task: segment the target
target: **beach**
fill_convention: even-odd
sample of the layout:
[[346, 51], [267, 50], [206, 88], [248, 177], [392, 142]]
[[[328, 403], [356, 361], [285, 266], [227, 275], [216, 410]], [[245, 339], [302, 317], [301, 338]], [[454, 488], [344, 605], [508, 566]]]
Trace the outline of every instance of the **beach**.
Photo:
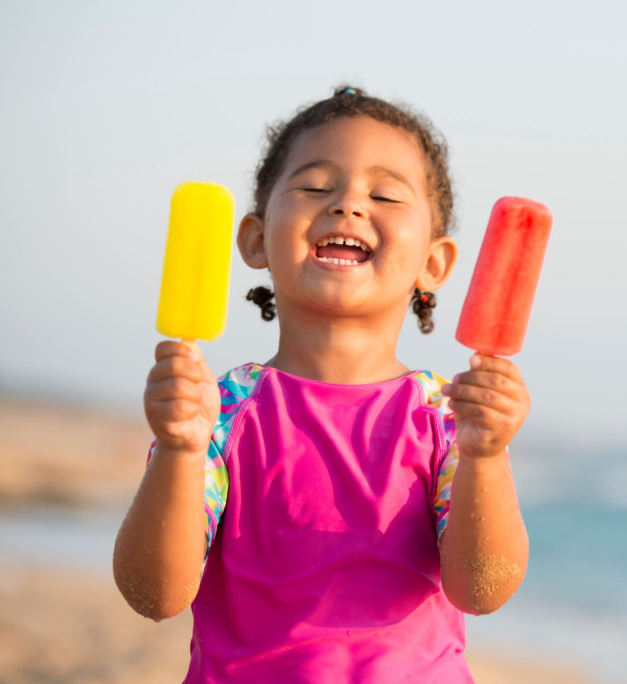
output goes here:
[[[0, 684], [170, 684], [182, 681], [188, 664], [191, 617], [190, 611], [158, 624], [137, 615], [126, 604], [113, 583], [110, 562], [114, 533], [141, 477], [151, 436], [148, 427], [140, 420], [94, 410], [5, 398], [0, 398], [0, 574]], [[592, 684], [592, 680], [565, 659], [554, 659], [468, 640], [468, 660], [477, 684]]]

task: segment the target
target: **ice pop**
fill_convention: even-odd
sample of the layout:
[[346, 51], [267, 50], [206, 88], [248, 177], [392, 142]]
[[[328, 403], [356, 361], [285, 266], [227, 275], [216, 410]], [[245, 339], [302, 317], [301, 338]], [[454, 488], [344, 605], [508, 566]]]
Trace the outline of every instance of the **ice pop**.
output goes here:
[[234, 205], [233, 195], [226, 187], [211, 183], [190, 182], [179, 185], [173, 193], [157, 320], [157, 330], [164, 335], [189, 340], [213, 340], [222, 334], [225, 328], [230, 274]]
[[507, 356], [518, 353], [522, 347], [552, 223], [552, 215], [547, 207], [531, 200], [515, 197], [502, 197], [494, 205], [461, 314], [455, 338], [463, 344], [482, 353]]

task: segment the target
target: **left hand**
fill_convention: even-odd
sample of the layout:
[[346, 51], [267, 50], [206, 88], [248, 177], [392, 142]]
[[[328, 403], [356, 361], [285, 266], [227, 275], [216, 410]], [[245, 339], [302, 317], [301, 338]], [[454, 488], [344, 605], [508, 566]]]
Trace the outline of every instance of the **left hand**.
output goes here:
[[496, 456], [503, 452], [525, 420], [530, 408], [530, 397], [519, 370], [510, 360], [476, 353], [470, 359], [471, 370], [455, 376], [452, 383], [442, 386], [442, 394], [450, 398], [449, 404], [455, 414], [457, 444], [461, 455], [472, 457], [485, 457]]

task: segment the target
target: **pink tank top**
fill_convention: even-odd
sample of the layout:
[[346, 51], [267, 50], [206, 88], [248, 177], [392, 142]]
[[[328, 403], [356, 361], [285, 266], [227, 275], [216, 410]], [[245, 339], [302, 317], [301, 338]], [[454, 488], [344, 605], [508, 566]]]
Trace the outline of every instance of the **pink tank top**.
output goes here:
[[322, 682], [372, 684], [406, 682], [464, 684], [473, 682], [464, 658], [464, 615], [449, 603], [441, 587], [437, 527], [436, 489], [449, 444], [444, 433], [442, 412], [433, 406], [420, 373], [371, 385], [336, 385], [309, 380], [252, 364], [243, 368], [251, 380], [245, 391], [223, 379], [222, 443], [213, 436], [228, 471], [228, 502], [214, 536], [197, 596], [192, 606], [194, 621], [190, 668], [184, 684], [318, 684]]

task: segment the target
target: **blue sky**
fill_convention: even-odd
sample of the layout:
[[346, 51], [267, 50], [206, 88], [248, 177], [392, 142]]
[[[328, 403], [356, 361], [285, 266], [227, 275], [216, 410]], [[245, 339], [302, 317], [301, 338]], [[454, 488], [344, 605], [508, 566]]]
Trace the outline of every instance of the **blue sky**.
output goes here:
[[[2, 231], [0, 258], [0, 388], [92, 402], [140, 413], [144, 382], [159, 337], [154, 328], [170, 198], [173, 188], [184, 180], [210, 180], [228, 185], [236, 195], [238, 219], [248, 208], [252, 178], [266, 124], [290, 115], [299, 106], [327, 96], [336, 84], [349, 81], [378, 96], [407, 102], [429, 114], [448, 139], [458, 199], [460, 261], [436, 308], [436, 333], [421, 337], [409, 315], [399, 345], [399, 357], [409, 366], [431, 368], [449, 377], [466, 366], [470, 352], [452, 339], [491, 206], [501, 195], [523, 195], [547, 204], [554, 213], [554, 227], [524, 350], [516, 358], [533, 396], [533, 410], [521, 436], [527, 440], [567, 446], [624, 448], [627, 424], [614, 416], [625, 404], [620, 383], [627, 370], [624, 352], [627, 230], [624, 205], [627, 146], [627, 45], [624, 38], [627, 10], [623, 3], [501, 2], [297, 2], [58, 2], [0, 3], [0, 212]], [[248, 360], [264, 361], [275, 352], [277, 325], [265, 324], [242, 298], [249, 287], [267, 280], [246, 268], [235, 254], [228, 327], [223, 339], [202, 346], [216, 373]]]

